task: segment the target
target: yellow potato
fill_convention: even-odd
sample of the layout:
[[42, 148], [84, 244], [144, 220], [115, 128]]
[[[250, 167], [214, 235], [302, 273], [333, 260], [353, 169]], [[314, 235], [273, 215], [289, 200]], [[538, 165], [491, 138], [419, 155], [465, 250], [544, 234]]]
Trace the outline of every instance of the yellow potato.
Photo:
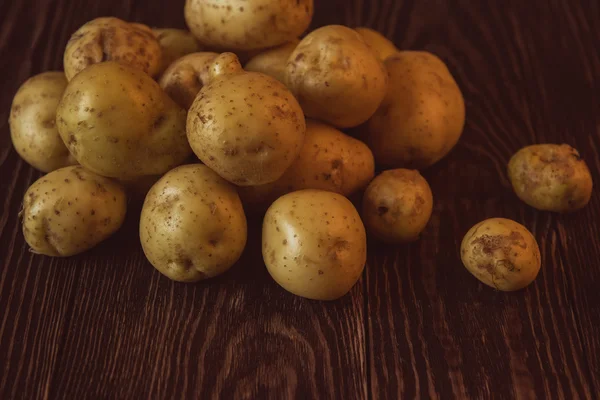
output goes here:
[[369, 28], [364, 27], [354, 28], [364, 39], [368, 45], [372, 48], [382, 61], [384, 61], [390, 56], [400, 51], [392, 42], [380, 33], [376, 31]]
[[188, 31], [179, 29], [161, 28], [155, 28], [151, 30], [159, 43], [162, 51], [161, 64], [159, 74], [163, 73], [174, 61], [188, 54], [195, 53], [201, 51], [201, 45], [193, 35]]
[[272, 77], [285, 84], [285, 73], [287, 61], [299, 42], [299, 40], [294, 40], [278, 47], [266, 50], [251, 58], [246, 64], [244, 68], [247, 71], [264, 73]]

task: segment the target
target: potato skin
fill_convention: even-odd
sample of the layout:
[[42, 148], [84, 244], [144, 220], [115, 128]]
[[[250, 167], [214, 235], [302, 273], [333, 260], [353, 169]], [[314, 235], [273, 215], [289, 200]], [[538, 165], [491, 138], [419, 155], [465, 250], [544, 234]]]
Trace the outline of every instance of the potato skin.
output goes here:
[[161, 90], [157, 83], [140, 70], [113, 62], [107, 62], [90, 66], [75, 77], [69, 84], [59, 105], [57, 112], [57, 126], [62, 139], [79, 163], [92, 171], [104, 176], [130, 180], [141, 176], [162, 174], [185, 161], [191, 153], [185, 134], [186, 113]]
[[403, 51], [388, 58], [385, 63], [389, 74], [390, 80], [386, 96], [379, 108], [366, 125], [366, 132], [365, 140], [373, 152], [377, 163], [389, 168], [404, 168], [421, 169], [432, 165], [448, 154], [458, 141], [462, 133], [465, 121], [465, 110], [464, 101], [459, 87], [443, 62], [433, 54], [425, 52]]
[[380, 33], [372, 29], [364, 27], [359, 27], [354, 29], [364, 38], [365, 42], [369, 45], [382, 61], [384, 61], [390, 56], [400, 51], [392, 42]]
[[289, 292], [306, 298], [318, 300], [335, 300], [348, 293], [361, 276], [365, 265], [367, 248], [365, 229], [358, 213], [350, 201], [341, 195], [321, 190], [303, 190], [288, 194], [278, 199], [268, 210], [263, 222], [262, 253], [267, 269], [275, 281]]
[[66, 76], [69, 81], [77, 74], [91, 65], [107, 61], [112, 61], [138, 69], [152, 76], [156, 76], [160, 72], [162, 56], [161, 46], [149, 28], [141, 24], [129, 23], [114, 17], [104, 17], [95, 19], [85, 24], [72, 35], [66, 47], [63, 60]]
[[188, 54], [199, 52], [201, 51], [201, 45], [194, 36], [190, 32], [186, 30], [167, 28], [155, 28], [151, 30], [161, 46], [161, 63], [159, 71], [160, 75], [176, 60]]
[[29, 79], [20, 87], [13, 100], [9, 120], [11, 138], [16, 151], [25, 161], [40, 171], [49, 172], [67, 166], [78, 163], [71, 155], [60, 137], [56, 125], [56, 111], [61, 98], [67, 85], [67, 81], [63, 72], [54, 71], [52, 72], [44, 72]]
[[288, 59], [300, 41], [297, 39], [280, 46], [266, 50], [251, 58], [246, 64], [244, 68], [246, 71], [255, 72], [259, 72], [270, 76], [285, 84], [285, 72]]
[[537, 209], [562, 213], [571, 212], [581, 209], [589, 203], [591, 197], [593, 185], [591, 174], [585, 162], [577, 150], [566, 144], [539, 144], [526, 147], [518, 151], [510, 160], [508, 166], [508, 174], [514, 190], [518, 197], [527, 204]]
[[385, 171], [374, 179], [367, 188], [363, 197], [362, 217], [369, 233], [373, 234], [383, 241], [394, 243], [410, 242], [418, 239], [419, 235], [425, 228], [431, 216], [433, 207], [433, 196], [428, 183], [416, 170], [397, 169]]
[[32, 252], [49, 256], [66, 257], [81, 253], [97, 245], [119, 229], [125, 219], [127, 199], [123, 188], [113, 180], [99, 176], [78, 165], [58, 169], [37, 180], [27, 191], [24, 197], [21, 215], [24, 236]]
[[538, 275], [541, 265], [541, 257], [538, 245], [533, 235], [522, 225], [512, 220], [501, 218], [491, 218], [475, 225], [466, 234], [461, 245], [461, 259], [466, 269], [484, 284], [502, 291], [516, 291], [529, 285]]
[[228, 270], [240, 257], [246, 244], [247, 236], [247, 222], [239, 197], [234, 186], [224, 180], [206, 166], [199, 164], [180, 166], [169, 172], [154, 185], [145, 199], [140, 220], [140, 238], [145, 255], [154, 267], [163, 274], [173, 280], [183, 282], [195, 282], [216, 276]]

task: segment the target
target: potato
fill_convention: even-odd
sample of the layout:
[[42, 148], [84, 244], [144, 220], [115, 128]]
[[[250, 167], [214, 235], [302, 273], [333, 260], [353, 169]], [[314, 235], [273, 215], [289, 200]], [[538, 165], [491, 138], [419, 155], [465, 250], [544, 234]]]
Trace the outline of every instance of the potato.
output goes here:
[[130, 180], [142, 176], [162, 174], [185, 161], [191, 152], [185, 133], [186, 112], [182, 109], [161, 90], [158, 84], [140, 70], [113, 62], [106, 62], [92, 65], [77, 75], [69, 84], [59, 105], [57, 112], [57, 126], [62, 139], [79, 163], [92, 171], [104, 176]]
[[268, 270], [274, 280], [286, 290], [299, 296], [317, 300], [334, 300], [347, 294], [360, 277], [365, 266], [367, 247], [365, 229], [358, 213], [350, 201], [341, 195], [326, 191], [309, 189], [290, 193], [278, 199], [269, 209], [264, 219], [262, 238], [262, 254]]
[[54, 71], [42, 73], [29, 79], [20, 87], [13, 100], [9, 120], [11, 138], [16, 151], [24, 160], [35, 168], [44, 172], [48, 172], [78, 163], [71, 155], [60, 137], [55, 123], [56, 119], [56, 110], [59, 102], [67, 85], [67, 81], [63, 72]]
[[77, 74], [91, 65], [107, 61], [112, 61], [138, 69], [152, 76], [157, 76], [161, 69], [162, 53], [161, 46], [149, 27], [139, 24], [126, 22], [117, 18], [109, 17], [95, 19], [85, 24], [72, 35], [67, 45], [63, 60], [66, 76], [69, 81]]
[[508, 165], [508, 174], [514, 190], [518, 197], [527, 204], [539, 210], [558, 212], [570, 212], [578, 210], [587, 205], [591, 198], [593, 183], [589, 169], [577, 150], [566, 144], [541, 144], [526, 147], [518, 151], [511, 159]]
[[366, 42], [378, 56], [383, 62], [390, 56], [400, 51], [392, 42], [380, 33], [376, 31], [369, 28], [364, 27], [354, 28], [363, 38]]
[[463, 98], [459, 88], [444, 63], [434, 55], [426, 52], [403, 51], [388, 58], [385, 63], [389, 73], [390, 81], [386, 97], [375, 114], [366, 125], [366, 141], [373, 152], [377, 163], [389, 168], [424, 168], [432, 165], [448, 154], [458, 141], [462, 133], [465, 121], [465, 107]]
[[185, 18], [188, 26], [193, 34], [198, 38], [200, 42], [210, 47], [234, 50], [248, 50], [261, 49], [281, 45], [296, 38], [306, 30], [310, 24], [313, 13], [313, 0], [222, 0], [217, 3], [212, 0], [187, 0], [185, 6]]
[[174, 61], [186, 55], [201, 51], [201, 45], [193, 35], [188, 31], [179, 29], [159, 28], [155, 28], [151, 30], [161, 46], [161, 64], [159, 74], [163, 73]]
[[240, 196], [245, 204], [265, 209], [279, 197], [287, 193], [303, 189], [321, 189], [349, 196], [358, 191], [365, 188], [374, 177], [374, 160], [371, 151], [364, 143], [320, 122], [308, 120], [305, 140], [299, 156], [281, 178], [270, 184], [239, 188]]
[[281, 177], [299, 154], [304, 140], [306, 128], [305, 118], [299, 105], [287, 88], [278, 81], [264, 74], [244, 72], [236, 56], [232, 53], [223, 53], [215, 59], [211, 67], [211, 76], [208, 84], [202, 88], [188, 113], [187, 134], [190, 145], [200, 160], [227, 180], [240, 186], [258, 185], [273, 182]]
[[363, 219], [368, 231], [384, 241], [394, 243], [409, 242], [417, 239], [426, 226], [432, 214], [433, 202], [432, 192], [426, 180], [416, 170], [396, 169], [383, 172], [372, 181], [365, 192], [363, 199]]
[[515, 291], [525, 287], [535, 280], [541, 267], [541, 258], [538, 245], [532, 234], [522, 225], [512, 220], [501, 218], [491, 218], [475, 225], [466, 233], [461, 246], [461, 256], [464, 266], [478, 279], [485, 284], [503, 291]]
[[162, 76], [159, 82], [162, 89], [181, 107], [188, 111], [202, 87], [207, 84], [210, 74], [210, 66], [218, 54], [210, 52], [201, 52], [187, 55], [172, 63]]
[[286, 84], [297, 98], [307, 117], [318, 119], [340, 128], [347, 128], [357, 126], [368, 120], [374, 113], [385, 96], [388, 78], [384, 65], [358, 32], [344, 26], [330, 25], [318, 29], [307, 35], [298, 45], [290, 57], [286, 66], [285, 77]]
[[299, 40], [294, 40], [278, 47], [266, 50], [251, 58], [246, 64], [244, 68], [247, 71], [263, 73], [272, 77], [285, 84], [285, 72], [287, 61], [299, 42]]
[[81, 166], [69, 166], [54, 171], [37, 180], [25, 193], [21, 214], [23, 233], [26, 241], [33, 253], [54, 256], [66, 257], [81, 253], [95, 246], [110, 236], [119, 229], [125, 219], [127, 199], [123, 189], [118, 183], [90, 172]]
[[140, 223], [140, 237], [144, 253], [153, 266], [163, 274], [173, 280], [183, 282], [194, 282], [217, 276], [228, 270], [240, 257], [246, 244], [247, 236], [247, 223], [243, 208], [234, 186], [224, 180], [206, 166], [199, 164], [182, 166], [170, 171], [153, 186], [146, 198], [142, 209]]

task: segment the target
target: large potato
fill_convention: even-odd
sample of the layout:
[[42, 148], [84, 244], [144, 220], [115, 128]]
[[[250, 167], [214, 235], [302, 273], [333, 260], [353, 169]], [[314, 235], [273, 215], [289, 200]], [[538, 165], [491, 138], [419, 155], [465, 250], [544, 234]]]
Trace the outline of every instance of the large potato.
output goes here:
[[145, 199], [140, 220], [140, 238], [145, 255], [155, 268], [171, 279], [183, 282], [194, 282], [219, 275], [229, 269], [241, 256], [247, 240], [247, 226], [245, 214], [235, 187], [224, 180], [206, 166], [199, 164], [181, 166], [169, 172], [154, 185]]
[[345, 296], [360, 278], [366, 262], [367, 246], [365, 230], [357, 211], [349, 200], [339, 194], [318, 190], [302, 190], [285, 195], [276, 201], [268, 210], [263, 222], [262, 253], [267, 269], [276, 282], [289, 292], [306, 298], [320, 300], [333, 300]]
[[213, 0], [187, 0], [185, 6], [185, 19], [192, 33], [204, 44], [210, 47], [234, 50], [247, 50], [260, 49], [277, 46], [296, 38], [306, 30], [310, 24], [313, 13], [313, 0], [224, 0], [217, 2]]
[[57, 112], [57, 126], [62, 139], [80, 164], [100, 175], [123, 179], [130, 179], [142, 176], [162, 174], [183, 162], [192, 153], [185, 135], [186, 112], [182, 109], [162, 91], [158, 84], [140, 70], [113, 62], [92, 65], [80, 73], [69, 83]]
[[296, 47], [300, 40], [294, 40], [278, 47], [266, 50], [251, 58], [246, 64], [244, 68], [247, 71], [263, 73], [273, 77], [279, 81], [285, 84], [285, 72], [288, 59]]
[[366, 43], [360, 34], [353, 30], [343, 26], [332, 25], [320, 28], [312, 32], [301, 41], [289, 58], [286, 68], [285, 78], [286, 84], [298, 100], [307, 116], [327, 122], [337, 127], [344, 128], [357, 126], [366, 121], [372, 116], [385, 96], [387, 85], [387, 73], [382, 62]]
[[248, 72], [244, 72], [236, 56], [231, 53], [224, 53], [215, 59], [211, 67], [211, 77], [208, 84], [202, 88], [188, 113], [187, 134], [190, 145], [200, 160], [230, 182], [243, 186], [266, 184], [279, 179], [299, 154], [305, 135], [306, 127], [305, 118], [299, 105], [287, 88], [275, 79], [263, 74]]
[[390, 56], [400, 51], [392, 42], [380, 33], [376, 31], [369, 28], [364, 27], [360, 27], [355, 29], [364, 39], [367, 44], [372, 48], [382, 61], [384, 61]]
[[91, 65], [107, 61], [112, 61], [138, 69], [152, 76], [157, 76], [161, 68], [162, 52], [160, 44], [150, 29], [145, 25], [126, 22], [117, 18], [109, 17], [95, 19], [85, 24], [72, 35], [67, 45], [63, 61], [67, 79], [71, 80], [75, 75]]
[[163, 28], [156, 28], [152, 30], [161, 47], [161, 62], [159, 74], [163, 73], [174, 61], [188, 54], [199, 52], [201, 48], [200, 44], [194, 36], [188, 31], [179, 29]]
[[24, 236], [33, 253], [51, 256], [71, 256], [88, 250], [107, 238], [120, 228], [124, 220], [126, 212], [126, 196], [122, 188], [118, 183], [93, 173], [80, 166], [70, 166], [53, 171], [36, 181], [27, 191], [23, 200], [22, 223]]
[[444, 63], [434, 55], [424, 52], [404, 51], [389, 57], [385, 62], [390, 78], [387, 94], [380, 107], [367, 124], [366, 142], [373, 151], [377, 163], [390, 168], [423, 168], [432, 165], [448, 154], [458, 141], [462, 133], [465, 121], [465, 106], [461, 91]]
[[67, 81], [63, 72], [44, 72], [29, 79], [20, 87], [13, 100], [9, 120], [11, 139], [18, 154], [28, 163], [37, 169], [44, 172], [48, 172], [77, 163], [71, 155], [62, 140], [56, 127], [56, 111], [61, 98], [67, 85]]

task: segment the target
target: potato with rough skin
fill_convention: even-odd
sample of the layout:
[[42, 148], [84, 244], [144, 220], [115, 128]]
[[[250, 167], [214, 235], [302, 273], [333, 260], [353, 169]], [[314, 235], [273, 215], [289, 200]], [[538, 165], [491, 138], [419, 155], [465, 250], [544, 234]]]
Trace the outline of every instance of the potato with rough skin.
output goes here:
[[93, 173], [80, 166], [70, 166], [53, 171], [37, 180], [27, 191], [24, 197], [21, 215], [24, 236], [33, 253], [61, 257], [66, 257], [81, 253], [95, 246], [110, 236], [119, 229], [125, 219], [127, 198], [123, 189], [117, 182]]
[[376, 111], [385, 95], [388, 81], [386, 70], [382, 62], [367, 44], [359, 33], [347, 27], [336, 25], [331, 25], [317, 29], [306, 36], [298, 45], [288, 60], [285, 73], [285, 82], [300, 103], [307, 117], [321, 120], [339, 128], [355, 127], [367, 121]]
[[279, 179], [299, 154], [304, 140], [306, 128], [305, 118], [297, 101], [285, 86], [275, 79], [263, 74], [243, 71], [238, 59], [233, 53], [222, 53], [212, 63], [209, 83], [202, 88], [188, 113], [187, 134], [190, 145], [200, 160], [228, 181], [240, 186], [247, 186], [265, 184]]
[[159, 74], [161, 74], [176, 60], [188, 54], [199, 52], [201, 51], [201, 45], [193, 35], [188, 31], [179, 29], [163, 28], [155, 28], [151, 30], [161, 46], [162, 53], [161, 64]]
[[363, 197], [363, 211], [362, 216], [368, 231], [384, 241], [392, 243], [410, 242], [418, 239], [419, 235], [425, 228], [431, 216], [433, 207], [433, 196], [428, 183], [416, 170], [397, 169], [385, 171], [374, 179], [367, 188]]
[[508, 165], [508, 174], [514, 190], [518, 197], [527, 204], [539, 210], [558, 212], [571, 212], [581, 209], [589, 203], [593, 186], [592, 177], [589, 169], [577, 150], [566, 144], [539, 144], [525, 147], [517, 152], [511, 159]]
[[279, 81], [285, 84], [285, 72], [288, 59], [300, 41], [298, 39], [274, 48], [266, 50], [251, 58], [245, 65], [244, 70], [252, 72], [259, 72], [273, 77]]
[[79, 163], [92, 171], [104, 176], [128, 180], [144, 176], [162, 174], [185, 161], [191, 153], [185, 134], [186, 112], [164, 93], [157, 83], [140, 70], [113, 62], [107, 62], [92, 65], [77, 75], [69, 84], [59, 105], [57, 112], [57, 126], [62, 139]]
[[69, 81], [77, 74], [91, 65], [107, 61], [112, 61], [138, 69], [154, 77], [159, 74], [161, 68], [162, 52], [160, 44], [149, 27], [141, 24], [131, 23], [112, 17], [96, 18], [85, 24], [72, 35], [66, 47], [63, 59], [66, 77]]
[[42, 73], [29, 79], [20, 87], [13, 100], [9, 119], [9, 123], [12, 142], [18, 154], [28, 163], [40, 171], [49, 172], [67, 166], [78, 163], [71, 155], [62, 140], [56, 127], [56, 109], [67, 85], [67, 81], [63, 72], [56, 71]]
[[173, 280], [183, 282], [195, 282], [220, 275], [229, 269], [240, 257], [245, 247], [247, 238], [247, 223], [243, 208], [235, 188], [207, 167], [200, 164], [180, 166], [169, 172], [154, 185], [146, 197], [141, 214], [140, 225], [140, 237], [144, 253], [153, 266], [163, 274]]
[[390, 56], [400, 51], [392, 42], [380, 33], [376, 31], [369, 28], [363, 27], [354, 28], [364, 39], [368, 45], [372, 48], [382, 61], [384, 61]]
[[367, 246], [365, 229], [358, 213], [351, 202], [341, 194], [318, 190], [303, 190], [288, 194], [280, 198], [269, 208], [263, 222], [262, 245], [262, 254], [269, 273], [278, 284], [288, 291], [299, 296], [317, 300], [335, 300], [347, 294], [360, 278], [366, 262]]
[[502, 291], [514, 291], [524, 288], [534, 281], [538, 274], [541, 266], [541, 257], [538, 245], [533, 235], [522, 225], [512, 220], [501, 218], [491, 218], [475, 225], [466, 234], [461, 245], [461, 259], [468, 271], [485, 284]]

